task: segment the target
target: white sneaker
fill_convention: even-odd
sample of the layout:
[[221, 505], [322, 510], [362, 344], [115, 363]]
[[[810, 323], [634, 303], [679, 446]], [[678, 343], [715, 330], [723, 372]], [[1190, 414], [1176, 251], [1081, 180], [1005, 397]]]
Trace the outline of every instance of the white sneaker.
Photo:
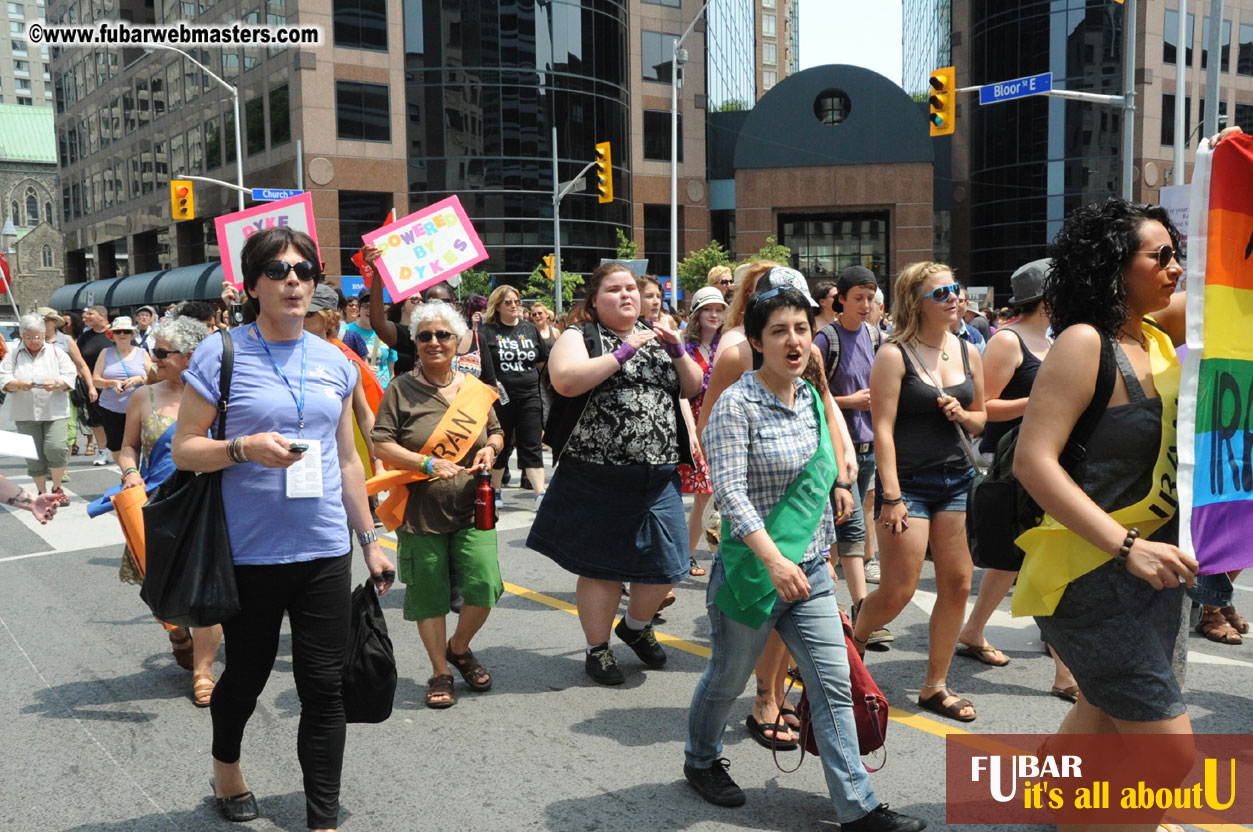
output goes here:
[[533, 509], [538, 512], [539, 507], [545, 496], [546, 491], [544, 491], [535, 496], [534, 500]]
[[108, 449], [99, 449], [96, 454], [92, 464], [95, 466], [103, 466], [110, 463], [110, 455]]
[[880, 583], [880, 564], [878, 558], [867, 561], [864, 565], [865, 579], [868, 583], [872, 583], [876, 584]]

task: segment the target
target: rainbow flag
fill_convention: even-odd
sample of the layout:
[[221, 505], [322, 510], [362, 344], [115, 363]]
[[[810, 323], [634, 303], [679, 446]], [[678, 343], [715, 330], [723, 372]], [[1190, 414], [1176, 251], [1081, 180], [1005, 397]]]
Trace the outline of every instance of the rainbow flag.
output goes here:
[[1180, 398], [1179, 447], [1180, 451], [1181, 547], [1196, 556], [1205, 575], [1253, 566], [1253, 406], [1253, 135], [1236, 134], [1225, 138], [1212, 152], [1204, 142], [1194, 169], [1189, 220], [1187, 347]]

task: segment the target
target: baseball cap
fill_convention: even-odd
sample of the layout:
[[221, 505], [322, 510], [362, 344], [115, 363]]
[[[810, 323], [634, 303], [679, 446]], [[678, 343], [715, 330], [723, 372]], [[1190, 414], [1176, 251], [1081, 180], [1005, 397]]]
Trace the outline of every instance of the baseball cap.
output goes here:
[[778, 266], [771, 269], [767, 274], [770, 288], [785, 287], [794, 289], [802, 293], [813, 307], [817, 308], [820, 306], [813, 298], [810, 292], [807, 281], [801, 273], [789, 267]]
[[837, 293], [844, 296], [851, 288], [861, 285], [867, 285], [878, 289], [878, 283], [873, 273], [868, 268], [858, 265], [854, 265], [846, 268], [840, 272], [837, 282]]
[[726, 305], [723, 293], [715, 286], [705, 286], [693, 293], [691, 311], [694, 314], [704, 307], [713, 304]]
[[146, 311], [153, 315], [153, 317], [157, 317], [157, 312], [155, 308], [151, 306], [146, 305], [140, 307], [136, 310], [136, 314]]
[[313, 312], [336, 309], [338, 305], [338, 295], [335, 289], [326, 283], [319, 283], [315, 289], [307, 311]]
[[1029, 262], [1020, 267], [1012, 274], [1010, 279], [1013, 296], [1009, 300], [1010, 305], [1020, 305], [1033, 302], [1042, 298], [1045, 281], [1052, 270], [1053, 260], [1045, 258]]

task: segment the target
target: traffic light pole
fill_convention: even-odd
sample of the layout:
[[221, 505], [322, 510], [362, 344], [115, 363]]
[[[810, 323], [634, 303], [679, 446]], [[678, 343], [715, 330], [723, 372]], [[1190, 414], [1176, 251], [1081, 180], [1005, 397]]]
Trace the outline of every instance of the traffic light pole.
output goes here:
[[590, 162], [569, 182], [561, 183], [559, 179], [558, 160], [557, 128], [554, 123], [552, 131], [553, 165], [553, 194], [552, 198], [554, 223], [554, 295], [555, 314], [561, 314], [563, 310], [560, 229], [560, 203], [597, 163], [595, 159]]
[[242, 195], [251, 195], [251, 190], [226, 181], [200, 176], [185, 174], [177, 174], [171, 178], [192, 180], [214, 184], [238, 191]]

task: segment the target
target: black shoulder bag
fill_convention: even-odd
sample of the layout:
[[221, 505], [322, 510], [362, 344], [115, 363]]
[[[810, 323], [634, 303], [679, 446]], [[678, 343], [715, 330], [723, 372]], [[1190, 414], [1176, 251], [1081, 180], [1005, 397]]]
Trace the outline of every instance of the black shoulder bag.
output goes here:
[[[239, 612], [240, 604], [225, 517], [220, 471], [201, 473], [177, 470], [159, 485], [143, 509], [147, 570], [140, 595], [156, 617], [168, 623], [186, 627], [206, 627], [223, 622]], [[228, 332], [222, 332], [223, 347], [220, 377], [220, 392], [213, 438], [223, 440], [233, 365], [233, 342]]]
[[349, 642], [344, 667], [342, 686], [346, 721], [350, 723], [377, 723], [385, 721], [391, 715], [398, 676], [394, 653], [385, 618], [372, 581], [368, 581], [352, 592]]
[[[967, 504], [967, 538], [975, 566], [1016, 572], [1022, 568], [1025, 552], [1014, 543], [1019, 535], [1043, 522], [1044, 511], [1015, 478], [1012, 472], [1017, 441], [1021, 425], [1016, 425], [999, 440], [991, 466], [986, 473], [976, 477], [970, 488]], [[1103, 336], [1096, 384], [1091, 401], [1077, 421], [1059, 458], [1062, 467], [1069, 475], [1086, 456], [1086, 445], [1108, 406], [1118, 372], [1112, 342]]]

